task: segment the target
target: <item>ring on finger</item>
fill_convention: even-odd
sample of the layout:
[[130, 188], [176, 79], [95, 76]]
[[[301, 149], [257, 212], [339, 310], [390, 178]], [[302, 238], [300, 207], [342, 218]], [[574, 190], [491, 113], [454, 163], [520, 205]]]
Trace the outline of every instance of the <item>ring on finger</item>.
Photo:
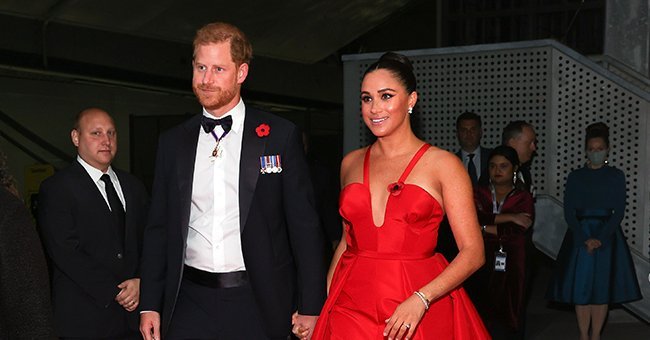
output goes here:
[[406, 329], [410, 329], [411, 327], [412, 326], [408, 323], [404, 323], [403, 325]]

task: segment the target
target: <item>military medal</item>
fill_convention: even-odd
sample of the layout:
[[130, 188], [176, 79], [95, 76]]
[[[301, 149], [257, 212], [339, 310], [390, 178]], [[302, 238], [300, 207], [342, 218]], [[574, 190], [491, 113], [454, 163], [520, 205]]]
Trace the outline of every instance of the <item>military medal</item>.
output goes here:
[[223, 152], [222, 151], [219, 146], [219, 140], [217, 140], [217, 142], [214, 149], [213, 149], [211, 157], [216, 158], [220, 158]]
[[217, 137], [216, 133], [214, 131], [210, 131], [211, 135], [215, 138], [216, 144], [211, 154], [211, 158], [213, 158], [213, 160], [222, 156], [223, 152], [222, 148], [220, 148], [220, 141], [226, 136], [228, 132], [226, 131], [221, 137]]
[[263, 174], [280, 173], [282, 170], [281, 163], [281, 159], [280, 155], [269, 155], [265, 156], [260, 156], [260, 172]]

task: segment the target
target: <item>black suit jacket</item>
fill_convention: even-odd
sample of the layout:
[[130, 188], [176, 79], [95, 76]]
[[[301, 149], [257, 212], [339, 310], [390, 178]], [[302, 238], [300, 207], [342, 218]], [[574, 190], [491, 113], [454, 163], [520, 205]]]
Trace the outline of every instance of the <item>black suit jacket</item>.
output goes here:
[[0, 339], [54, 339], [54, 333], [47, 265], [40, 241], [31, 217], [22, 201], [0, 186]]
[[522, 177], [523, 177], [523, 183], [522, 187], [524, 190], [530, 192], [535, 198], [535, 188], [532, 181], [532, 176], [530, 167], [531, 163], [530, 161], [526, 163], [525, 163], [520, 166], [519, 171], [520, 172]]
[[[308, 163], [315, 196], [315, 202], [317, 211], [320, 217], [320, 223], [328, 242], [327, 246], [330, 254], [332, 248], [332, 244], [337, 242], [341, 239], [342, 233], [342, 228], [341, 219], [338, 210], [339, 185], [337, 180], [335, 180], [327, 167], [316, 160], [308, 158]], [[330, 262], [331, 256], [328, 255], [328, 265]]]
[[[481, 183], [488, 180], [489, 179], [488, 168], [488, 159], [492, 149], [488, 148], [485, 148], [481, 146], [480, 149], [481, 164], [480, 167], [481, 170], [479, 175], [478, 182]], [[464, 163], [464, 159], [462, 159], [462, 150], [458, 150], [456, 153], [457, 158], [458, 156]]]
[[[313, 191], [301, 141], [301, 134], [293, 124], [281, 118], [247, 107], [244, 125], [240, 165], [239, 198], [241, 236], [243, 257], [253, 292], [269, 337], [280, 337], [289, 335], [291, 327], [291, 313], [297, 309], [303, 314], [315, 315], [319, 313], [325, 298], [325, 275], [322, 233], [314, 206]], [[161, 331], [165, 334], [170, 322], [182, 276], [190, 213], [194, 166], [201, 119], [199, 115], [161, 135], [158, 148], [150, 218], [146, 229], [143, 259], [141, 310], [160, 311], [162, 319]], [[282, 173], [260, 174], [260, 157], [265, 155], [281, 155]], [[270, 135], [260, 138], [254, 130], [262, 123], [270, 125]]]
[[72, 165], [44, 181], [41, 186], [39, 196], [38, 218], [45, 245], [53, 264], [52, 277], [52, 295], [57, 335], [63, 337], [104, 337], [124, 335], [127, 321], [133, 330], [137, 330], [138, 317], [137, 312], [128, 312], [113, 299], [121, 291], [117, 286], [125, 280], [138, 277], [142, 235], [148, 211], [148, 197], [142, 183], [130, 174], [114, 169], [119, 179], [126, 203], [125, 235], [123, 242], [107, 204], [97, 187], [81, 164], [74, 160]]

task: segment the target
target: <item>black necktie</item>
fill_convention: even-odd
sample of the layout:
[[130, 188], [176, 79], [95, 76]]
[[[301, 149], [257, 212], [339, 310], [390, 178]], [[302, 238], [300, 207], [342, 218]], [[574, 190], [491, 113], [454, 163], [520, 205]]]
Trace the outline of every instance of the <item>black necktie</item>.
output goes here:
[[119, 198], [111, 180], [109, 174], [103, 174], [100, 179], [105, 183], [105, 187], [108, 200], [109, 204], [111, 208], [111, 214], [115, 217], [118, 228], [123, 241], [124, 240], [125, 212], [123, 206]]
[[220, 119], [214, 119], [204, 116], [202, 116], [201, 124], [205, 132], [209, 133], [218, 125], [222, 126], [224, 132], [223, 137], [231, 130], [232, 124], [232, 116], [229, 115], [225, 117]]
[[476, 184], [478, 180], [476, 169], [473, 159], [475, 155], [473, 154], [468, 154], [468, 159], [469, 157], [468, 164], [468, 172], [473, 185], [477, 185]]

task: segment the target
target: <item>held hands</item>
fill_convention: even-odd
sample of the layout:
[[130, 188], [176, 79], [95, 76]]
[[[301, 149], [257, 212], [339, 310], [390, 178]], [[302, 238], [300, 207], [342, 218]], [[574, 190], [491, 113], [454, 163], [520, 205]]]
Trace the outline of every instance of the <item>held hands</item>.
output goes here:
[[426, 311], [424, 304], [417, 296], [412, 295], [396, 308], [392, 316], [386, 320], [386, 326], [383, 333], [389, 340], [410, 339], [415, 331], [418, 324]]
[[292, 316], [292, 323], [293, 327], [292, 330], [293, 334], [301, 340], [310, 340], [313, 334], [313, 331], [317, 322], [318, 316], [302, 315], [296, 312]]
[[137, 307], [139, 303], [139, 294], [140, 278], [134, 278], [126, 280], [118, 285], [117, 287], [121, 289], [121, 290], [115, 298], [116, 301], [125, 309], [130, 312], [134, 311]]
[[591, 238], [587, 240], [586, 239], [585, 243], [587, 250], [589, 254], [592, 254], [594, 250], [600, 247], [601, 247], [602, 243], [597, 239]]
[[140, 331], [142, 335], [144, 340], [160, 340], [160, 313], [152, 311], [144, 312], [140, 315]]

